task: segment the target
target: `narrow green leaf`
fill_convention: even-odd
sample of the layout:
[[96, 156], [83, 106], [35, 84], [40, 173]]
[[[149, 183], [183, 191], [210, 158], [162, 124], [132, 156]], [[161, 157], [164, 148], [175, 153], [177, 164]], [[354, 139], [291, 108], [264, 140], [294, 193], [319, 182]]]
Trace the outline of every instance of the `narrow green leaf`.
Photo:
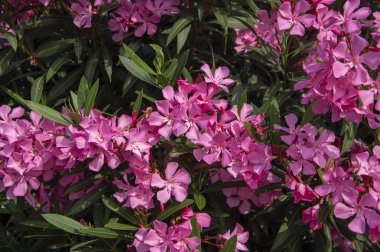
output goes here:
[[17, 41], [17, 37], [14, 35], [9, 33], [5, 33], [3, 34], [4, 36], [8, 41], [11, 46], [14, 50], [15, 51], [17, 51], [17, 46], [18, 42]]
[[126, 220], [136, 225], [139, 225], [139, 222], [129, 210], [122, 208], [123, 207], [119, 205], [113, 200], [104, 196], [103, 195], [102, 200], [103, 202], [106, 207], [112, 211], [116, 213], [122, 217]]
[[168, 46], [181, 31], [193, 21], [192, 17], [184, 17], [176, 21], [170, 30], [166, 43], [166, 46]]
[[206, 205], [206, 198], [201, 194], [194, 194], [194, 200], [199, 210], [202, 210]]
[[155, 44], [150, 44], [150, 45], [154, 50], [156, 54], [156, 57], [154, 61], [154, 64], [156, 68], [156, 72], [158, 73], [162, 73], [162, 68], [164, 64], [164, 55], [163, 51], [161, 47]]
[[110, 222], [105, 225], [105, 227], [116, 230], [131, 231], [137, 231], [139, 228], [135, 226], [119, 223], [114, 223]]
[[234, 236], [230, 238], [230, 239], [226, 241], [223, 247], [220, 251], [221, 252], [234, 252], [236, 248], [237, 242], [237, 235], [234, 235]]
[[43, 220], [28, 220], [18, 223], [21, 225], [22, 225], [34, 228], [49, 229], [56, 229], [56, 227], [51, 225], [51, 224]]
[[36, 57], [39, 58], [43, 58], [51, 56], [59, 53], [65, 50], [69, 47], [73, 45], [75, 41], [74, 39], [67, 39], [65, 40], [48, 41], [48, 42], [42, 44], [36, 51]]
[[271, 105], [268, 112], [269, 112], [269, 118], [272, 125], [275, 124], [280, 124], [281, 122], [280, 113], [280, 109], [278, 103], [276, 99], [272, 99], [271, 104]]
[[254, 14], [257, 14], [260, 9], [253, 0], [245, 0], [246, 4], [247, 3]]
[[189, 55], [189, 49], [187, 49], [187, 50], [183, 52], [178, 60], [178, 64], [175, 70], [173, 75], [172, 82], [171, 84], [173, 85], [177, 82], [181, 75], [181, 74], [184, 70], [187, 63], [187, 62]]
[[309, 105], [306, 110], [302, 119], [301, 124], [302, 126], [305, 125], [305, 124], [310, 122], [315, 116], [315, 115], [312, 110], [312, 105]]
[[84, 73], [86, 79], [88, 83], [92, 83], [93, 81], [95, 72], [97, 68], [97, 66], [99, 62], [99, 51], [94, 52], [96, 53], [92, 53], [86, 64], [85, 70]]
[[137, 78], [143, 81], [152, 85], [156, 86], [154, 78], [147, 72], [143, 69], [137, 65], [131, 60], [125, 57], [121, 56], [119, 56], [121, 62], [126, 69], [133, 75]]
[[24, 100], [21, 96], [10, 89], [5, 87], [1, 85], [0, 84], [0, 89], [10, 96], [13, 99], [19, 103], [24, 106], [26, 106], [26, 100]]
[[344, 123], [343, 127], [345, 127], [344, 138], [341, 150], [341, 154], [345, 153], [346, 152], [350, 149], [354, 142], [355, 138], [355, 134], [358, 128], [356, 124], [352, 123], [348, 124], [349, 123]]
[[48, 222], [54, 226], [63, 230], [70, 233], [76, 234], [77, 232], [77, 230], [81, 229], [82, 230], [87, 228], [77, 221], [65, 216], [57, 214], [42, 214], [42, 217]]
[[83, 180], [80, 180], [79, 182], [72, 185], [67, 188], [62, 195], [63, 196], [65, 196], [71, 193], [71, 192], [75, 192], [80, 190], [84, 188], [86, 188], [91, 185], [97, 180], [102, 178], [103, 176], [100, 174], [96, 174], [94, 175], [89, 177]]
[[107, 49], [106, 49], [104, 45], [102, 47], [102, 54], [104, 67], [110, 82], [112, 81], [112, 59]]
[[65, 54], [65, 55], [56, 59], [48, 70], [48, 71], [46, 75], [46, 82], [48, 82], [59, 70], [67, 61], [70, 55], [71, 54]]
[[30, 109], [36, 112], [43, 117], [52, 121], [59, 123], [63, 125], [67, 125], [72, 124], [72, 121], [64, 116], [64, 115], [53, 109], [47, 106], [31, 101], [25, 101], [25, 105]]
[[130, 59], [131, 60], [140, 68], [146, 72], [150, 74], [155, 75], [156, 73], [153, 69], [146, 64], [131, 48], [124, 44], [123, 45], [123, 49], [124, 51]]
[[143, 91], [142, 89], [139, 93], [137, 98], [135, 102], [134, 103], [133, 108], [133, 112], [136, 113], [137, 116], [139, 112], [140, 111], [142, 102], [143, 95]]
[[82, 74], [83, 73], [83, 69], [84, 68], [81, 67], [77, 68], [71, 72], [57, 84], [53, 86], [53, 87], [49, 92], [47, 96], [47, 99], [48, 103], [56, 101], [56, 98], [62, 95], [69, 89], [73, 86]]
[[263, 186], [259, 188], [255, 191], [255, 194], [261, 194], [263, 193], [272, 191], [276, 189], [283, 188], [286, 186], [281, 182], [277, 182], [275, 183], [271, 183]]
[[86, 246], [96, 242], [99, 240], [97, 239], [93, 240], [92, 240], [77, 244], [74, 246], [70, 248], [70, 252], [78, 252], [81, 251], [77, 249], [79, 249]]
[[92, 191], [87, 194], [79, 200], [76, 202], [74, 204], [67, 212], [66, 214], [69, 216], [71, 216], [80, 212], [84, 210], [93, 205], [96, 201], [100, 199], [104, 193], [106, 189], [106, 187], [101, 187], [94, 190]]
[[177, 40], [177, 53], [178, 55], [185, 44], [188, 39], [189, 34], [191, 29], [191, 25], [187, 25], [183, 30], [178, 33]]
[[225, 182], [220, 182], [209, 185], [201, 192], [204, 193], [208, 193], [223, 190], [221, 189], [230, 188], [247, 187], [247, 186], [246, 182], [242, 180], [243, 181]]
[[85, 108], [85, 114], [86, 116], [89, 115], [90, 112], [94, 105], [95, 100], [98, 92], [99, 84], [99, 80], [97, 80], [91, 88], [87, 96], [86, 95]]
[[86, 100], [86, 97], [89, 91], [89, 85], [85, 77], [83, 76], [81, 79], [77, 93], [77, 99], [78, 107], [79, 109], [83, 108], [84, 105]]
[[45, 81], [45, 76], [41, 76], [35, 80], [34, 81], [32, 85], [31, 92], [31, 100], [38, 103], [41, 99], [44, 85]]
[[218, 23], [222, 26], [226, 33], [227, 29], [228, 31], [227, 15], [224, 11], [218, 8], [214, 11], [214, 15], [216, 16]]
[[[192, 233], [191, 233], [190, 237], [197, 237], [201, 242], [201, 233], [199, 225], [196, 218], [195, 217], [194, 215], [191, 220], [192, 229]], [[200, 242], [199, 246], [197, 246], [198, 251], [202, 251], [201, 244]]]
[[161, 221], [167, 219], [167, 218], [172, 216], [175, 213], [192, 204], [193, 204], [194, 201], [190, 199], [187, 199], [180, 203], [176, 203], [166, 208], [165, 211], [159, 214], [156, 219]]
[[108, 228], [100, 227], [96, 228], [91, 228], [81, 229], [78, 231], [82, 234], [103, 238], [113, 239], [120, 238], [123, 236], [121, 235], [115, 231]]
[[8, 69], [15, 54], [15, 52], [11, 50], [6, 51], [0, 52], [0, 76], [2, 76], [6, 71]]

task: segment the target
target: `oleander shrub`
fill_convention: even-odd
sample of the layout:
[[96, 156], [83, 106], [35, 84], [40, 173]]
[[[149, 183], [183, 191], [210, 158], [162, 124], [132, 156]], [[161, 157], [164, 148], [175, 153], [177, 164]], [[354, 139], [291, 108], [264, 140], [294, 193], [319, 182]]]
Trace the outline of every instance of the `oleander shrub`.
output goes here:
[[0, 251], [135, 251], [140, 252], [191, 251], [379, 251], [380, 219], [380, 2], [360, 0], [36, 0], [5, 0], [0, 3], [0, 214]]

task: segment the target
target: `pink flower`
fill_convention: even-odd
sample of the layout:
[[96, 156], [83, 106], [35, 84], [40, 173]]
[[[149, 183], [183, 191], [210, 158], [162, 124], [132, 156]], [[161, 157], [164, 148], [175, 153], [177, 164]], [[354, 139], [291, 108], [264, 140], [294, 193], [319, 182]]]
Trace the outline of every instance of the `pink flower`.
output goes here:
[[252, 50], [251, 47], [256, 47], [258, 44], [258, 40], [256, 36], [253, 32], [248, 29], [236, 29], [236, 38], [235, 42], [236, 46], [234, 47], [237, 52], [242, 52], [246, 53]]
[[245, 233], [243, 228], [240, 224], [236, 224], [234, 229], [231, 233], [231, 231], [227, 231], [222, 237], [226, 240], [228, 240], [234, 236], [237, 235], [237, 246], [236, 244], [235, 252], [242, 251], [249, 251], [249, 250], [244, 244], [248, 241], [249, 235], [250, 234], [246, 231]]
[[179, 165], [175, 162], [169, 162], [165, 170], [165, 174], [166, 180], [162, 179], [159, 174], [153, 174], [151, 181], [151, 186], [163, 189], [157, 192], [157, 198], [160, 202], [165, 204], [170, 198], [172, 194], [179, 203], [185, 200], [187, 196], [187, 188], [191, 181], [191, 178], [189, 174], [185, 169], [181, 168], [178, 170]]
[[142, 37], [144, 33], [146, 33], [150, 36], [156, 33], [157, 29], [156, 24], [160, 22], [160, 17], [149, 11], [145, 6], [139, 5], [138, 4], [138, 8], [134, 13], [132, 19], [133, 22], [138, 23], [140, 24], [133, 34], [138, 37]]
[[361, 26], [362, 26], [359, 20], [361, 20], [365, 19], [369, 16], [371, 12], [370, 8], [366, 7], [358, 8], [360, 4], [361, 0], [347, 0], [345, 3], [343, 8], [344, 10], [343, 18], [344, 22], [344, 26], [347, 33], [351, 33], [360, 34]]
[[371, 191], [361, 197], [359, 201], [348, 205], [341, 203], [337, 203], [334, 210], [334, 213], [337, 218], [344, 219], [350, 218], [350, 217], [355, 215], [354, 219], [350, 222], [348, 226], [351, 231], [361, 234], [365, 233], [366, 226], [366, 222], [370, 228], [375, 228], [380, 222], [380, 215], [376, 213], [377, 212], [370, 208], [376, 208], [378, 203], [378, 199], [373, 190], [369, 190]]
[[362, 64], [365, 64], [373, 70], [377, 69], [380, 63], [380, 52], [372, 52], [372, 51], [362, 54], [361, 53], [368, 45], [368, 41], [361, 37], [357, 35], [352, 35], [352, 50], [350, 53], [346, 42], [340, 42], [337, 46], [333, 51], [334, 56], [338, 59], [344, 60], [344, 63], [337, 61], [334, 63], [333, 68], [334, 76], [337, 78], [341, 77], [347, 74], [350, 69], [354, 68], [353, 84], [358, 85], [370, 83], [371, 79], [367, 71]]
[[290, 33], [291, 35], [295, 35], [304, 36], [305, 32], [305, 27], [308, 28], [313, 24], [315, 17], [311, 14], [303, 14], [310, 9], [310, 4], [303, 0], [301, 0], [296, 3], [295, 8], [293, 13], [292, 10], [291, 3], [287, 1], [282, 4], [278, 10], [279, 15], [277, 18], [278, 25], [280, 30], [286, 30], [291, 28]]
[[74, 23], [77, 27], [82, 28], [91, 28], [92, 26], [92, 15], [94, 14], [93, 9], [91, 3], [86, 0], [78, 0], [78, 3], [74, 3], [71, 5], [71, 9], [78, 15], [74, 18]]
[[320, 209], [320, 205], [316, 205], [308, 208], [302, 212], [302, 222], [305, 224], [311, 223], [309, 225], [312, 230], [317, 230], [322, 228], [322, 225], [318, 223], [318, 214]]
[[201, 69], [205, 74], [205, 81], [208, 83], [214, 83], [214, 84], [222, 89], [227, 93], [229, 92], [227, 86], [228, 86], [235, 82], [234, 80], [226, 78], [230, 75], [230, 72], [228, 68], [224, 66], [216, 68], [214, 75], [212, 72], [209, 66], [210, 65], [204, 64], [201, 68]]

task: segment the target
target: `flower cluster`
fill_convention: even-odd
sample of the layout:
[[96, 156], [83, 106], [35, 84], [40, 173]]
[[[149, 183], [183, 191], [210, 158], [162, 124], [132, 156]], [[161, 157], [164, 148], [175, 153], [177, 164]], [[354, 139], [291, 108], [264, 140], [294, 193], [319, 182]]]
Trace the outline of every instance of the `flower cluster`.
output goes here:
[[[256, 134], [263, 134], [260, 125], [264, 115], [252, 115], [253, 108], [246, 103], [240, 110], [235, 106], [228, 108], [228, 100], [216, 99], [216, 95], [222, 90], [228, 91], [228, 86], [235, 82], [229, 78], [229, 69], [221, 66], [214, 73], [205, 64], [202, 68], [205, 73], [204, 82], [200, 78], [193, 84], [180, 79], [178, 92], [169, 86], [163, 89], [164, 100], [156, 101], [157, 111], [146, 110], [140, 118], [123, 115], [119, 117], [104, 117], [100, 111], [92, 110], [87, 116], [82, 109], [76, 116], [76, 124], [62, 125], [43, 118], [35, 112], [30, 112], [30, 120], [22, 119], [25, 111], [21, 108], [12, 109], [6, 105], [0, 106], [0, 190], [5, 191], [8, 199], [23, 197], [34, 207], [40, 206], [46, 212], [58, 206], [62, 211], [70, 201], [79, 199], [97, 187], [103, 187], [103, 174], [116, 169], [123, 179], [114, 179], [113, 184], [120, 190], [114, 193], [114, 198], [126, 207], [139, 211], [155, 208], [155, 197], [162, 207], [171, 200], [182, 202], [188, 197], [188, 188], [192, 180], [189, 172], [175, 161], [167, 162], [165, 169], [159, 170], [152, 154], [152, 147], [158, 143], [161, 137], [169, 139], [183, 136], [195, 146], [193, 153], [196, 160], [215, 165], [221, 168], [210, 171], [214, 182], [218, 181], [217, 174], [224, 174], [222, 181], [245, 180], [251, 188], [227, 189], [224, 192], [228, 198], [228, 204], [232, 207], [240, 205], [240, 212], [248, 213], [252, 202], [259, 206], [269, 205], [280, 192], [271, 192], [261, 195], [253, 195], [255, 188], [279, 179], [269, 172], [272, 158], [270, 147], [252, 137], [246, 128], [246, 123], [256, 130]], [[173, 251], [181, 251], [183, 245], [195, 249], [200, 241], [188, 237], [191, 233], [190, 221], [193, 216], [198, 220], [200, 228], [209, 226], [209, 217], [201, 213], [194, 213], [188, 209], [182, 216], [183, 222], [167, 228], [165, 224], [155, 220], [153, 229], [141, 228], [136, 234], [135, 246], [140, 248], [169, 248]], [[91, 182], [88, 186], [79, 190], [66, 192], [69, 187], [91, 176]], [[63, 114], [68, 117], [72, 117], [73, 113], [64, 109]], [[244, 244], [247, 240], [247, 233], [238, 241]], [[75, 171], [78, 166], [88, 167], [88, 169]], [[128, 168], [120, 168], [123, 162], [128, 163]], [[228, 238], [218, 238], [222, 243]], [[240, 227], [232, 233], [242, 231]], [[241, 244], [241, 250], [246, 250], [245, 246]]]
[[[237, 31], [236, 50], [247, 52], [250, 47], [263, 46], [262, 41], [276, 49], [285, 37], [280, 35], [288, 31], [290, 35], [305, 36], [305, 29], [317, 30], [315, 49], [309, 51], [309, 56], [304, 60], [303, 68], [308, 78], [295, 84], [295, 90], [306, 90], [303, 95], [302, 104], [312, 103], [313, 112], [317, 114], [325, 114], [331, 111], [333, 123], [342, 119], [357, 123], [367, 118], [370, 128], [379, 128], [379, 117], [380, 103], [377, 102], [378, 98], [380, 78], [378, 71], [380, 60], [379, 41], [380, 37], [379, 12], [372, 13], [374, 20], [368, 20], [372, 11], [367, 7], [360, 7], [360, 0], [349, 0], [345, 2], [342, 14], [328, 7], [335, 1], [314, 1], [310, 4], [304, 0], [300, 0], [294, 4], [290, 1], [283, 1], [278, 10], [272, 12], [270, 19], [264, 10], [258, 12], [258, 21], [254, 26], [255, 33], [248, 30]], [[372, 42], [364, 38], [364, 30], [369, 30], [376, 46], [369, 46]]]
[[[380, 147], [376, 146], [373, 150], [373, 156], [367, 149], [362, 146], [353, 146], [351, 149], [351, 160], [340, 159], [340, 150], [335, 146], [335, 137], [333, 133], [325, 130], [321, 134], [317, 141], [316, 139], [317, 131], [315, 127], [309, 124], [296, 127], [297, 119], [293, 113], [285, 117], [289, 128], [285, 128], [278, 126], [275, 128], [288, 132], [280, 138], [288, 146], [286, 152], [289, 158], [287, 180], [287, 187], [293, 191], [294, 201], [296, 202], [301, 201], [315, 202], [319, 203], [303, 211], [303, 221], [310, 224], [311, 229], [319, 229], [322, 227], [318, 220], [318, 214], [324, 203], [331, 202], [334, 206], [334, 214], [336, 218], [345, 219], [353, 217], [348, 226], [351, 231], [361, 234], [366, 232], [366, 223], [375, 242], [379, 236], [380, 212], [379, 202], [380, 190], [380, 166], [379, 162], [380, 156]], [[315, 187], [311, 185], [316, 173], [317, 168], [320, 181]]]
[[112, 18], [109, 22], [109, 29], [114, 33], [112, 39], [117, 42], [122, 40], [124, 35], [128, 32], [129, 28], [135, 27], [134, 35], [141, 38], [146, 32], [149, 36], [154, 35], [157, 31], [156, 25], [159, 23], [163, 16], [172, 16], [179, 13], [178, 4], [179, 6], [179, 0], [138, 0], [134, 2], [127, 0], [119, 0], [115, 1], [109, 0], [96, 0], [93, 5], [89, 0], [79, 0], [71, 5], [71, 9], [76, 13], [74, 20], [75, 25], [80, 28], [92, 28], [92, 17], [97, 13], [101, 13], [109, 5], [114, 4], [117, 8], [111, 11], [110, 14]]

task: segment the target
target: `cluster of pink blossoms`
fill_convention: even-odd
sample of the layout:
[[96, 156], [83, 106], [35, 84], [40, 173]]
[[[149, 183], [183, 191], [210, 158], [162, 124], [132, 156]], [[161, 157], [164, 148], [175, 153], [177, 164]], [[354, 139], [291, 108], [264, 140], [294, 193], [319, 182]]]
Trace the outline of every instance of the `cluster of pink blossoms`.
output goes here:
[[[374, 155], [371, 155], [367, 148], [356, 143], [351, 149], [351, 158], [350, 162], [344, 159], [340, 159], [340, 152], [336, 145], [335, 137], [333, 133], [326, 130], [321, 133], [320, 137], [316, 141], [317, 129], [313, 126], [309, 124], [296, 127], [297, 119], [292, 113], [285, 117], [289, 128], [285, 128], [278, 126], [275, 127], [288, 133], [281, 137], [283, 142], [288, 146], [286, 153], [289, 159], [286, 185], [293, 191], [294, 201], [298, 201], [317, 202], [318, 204], [306, 209], [303, 213], [303, 219], [304, 223], [310, 223], [311, 229], [319, 229], [323, 226], [318, 222], [318, 215], [322, 205], [327, 202], [331, 202], [334, 206], [334, 216], [341, 219], [346, 219], [353, 217], [348, 226], [351, 231], [361, 234], [365, 233], [367, 226], [372, 237], [375, 243], [380, 235], [380, 165], [379, 161], [380, 157], [380, 147], [376, 146], [373, 150]], [[315, 168], [320, 169], [320, 178], [322, 183], [314, 188], [309, 184], [317, 173]]]
[[[312, 101], [313, 112], [317, 114], [325, 114], [331, 111], [333, 122], [344, 119], [350, 122], [360, 122], [363, 118], [368, 120], [370, 128], [378, 128], [380, 119], [378, 98], [380, 83], [379, 69], [380, 61], [380, 12], [372, 12], [373, 20], [367, 20], [371, 15], [371, 10], [366, 7], [360, 7], [360, 0], [347, 0], [344, 5], [343, 14], [328, 8], [335, 0], [315, 0], [311, 1], [299, 0], [295, 4], [290, 1], [283, 1], [278, 10], [272, 12], [270, 19], [264, 10], [258, 11], [258, 21], [254, 26], [257, 36], [249, 30], [237, 30], [236, 50], [240, 52], [248, 52], [250, 47], [263, 46], [260, 40], [277, 49], [283, 38], [283, 32], [288, 31], [290, 35], [305, 36], [305, 29], [317, 30], [315, 50], [311, 50], [303, 65], [304, 70], [308, 78], [295, 84], [295, 90], [307, 90], [303, 95], [302, 103], [307, 104]], [[369, 30], [376, 46], [369, 46], [371, 42], [364, 38], [364, 30]]]
[[179, 0], [139, 0], [135, 1], [127, 0], [118, 0], [114, 1], [110, 0], [96, 0], [93, 4], [88, 0], [78, 0], [71, 5], [71, 9], [76, 13], [76, 17], [74, 19], [74, 24], [80, 28], [92, 28], [92, 18], [96, 13], [100, 13], [109, 6], [116, 5], [117, 8], [113, 10], [110, 14], [112, 18], [109, 22], [109, 28], [114, 34], [112, 39], [117, 42], [122, 40], [124, 36], [132, 26], [135, 28], [134, 35], [140, 37], [146, 33], [149, 35], [154, 35], [157, 31], [156, 25], [160, 22], [163, 16], [172, 16], [177, 15], [180, 11], [178, 8]]
[[[77, 124], [62, 125], [43, 118], [34, 112], [30, 112], [30, 120], [23, 119], [24, 111], [21, 107], [13, 109], [6, 105], [0, 106], [0, 190], [5, 191], [8, 199], [23, 197], [34, 207], [40, 206], [45, 212], [57, 206], [62, 210], [71, 201], [79, 199], [97, 187], [101, 187], [104, 182], [101, 175], [109, 169], [118, 169], [123, 176], [123, 180], [116, 179], [112, 182], [120, 191], [114, 193], [114, 198], [125, 206], [140, 212], [157, 206], [155, 199], [163, 206], [171, 200], [182, 202], [188, 197], [188, 188], [192, 178], [189, 172], [173, 161], [168, 162], [165, 169], [159, 171], [152, 156], [152, 147], [158, 143], [161, 137], [169, 138], [184, 136], [198, 147], [194, 149], [194, 159], [222, 167], [211, 171], [212, 181], [216, 183], [218, 174], [224, 174], [222, 181], [245, 180], [252, 190], [275, 179], [270, 174], [272, 156], [270, 147], [250, 136], [245, 127], [246, 123], [250, 124], [258, 134], [263, 134], [260, 125], [263, 115], [252, 115], [252, 107], [245, 103], [240, 112], [236, 106], [228, 109], [228, 101], [214, 98], [221, 90], [228, 91], [228, 86], [235, 82], [229, 78], [229, 69], [221, 66], [213, 74], [207, 64], [202, 67], [205, 73], [204, 82], [199, 77], [195, 83], [189, 83], [184, 80], [178, 82], [178, 92], [169, 86], [163, 89], [164, 100], [156, 102], [157, 111], [148, 110], [138, 119], [125, 115], [110, 118], [102, 115], [100, 111], [92, 110], [86, 117], [83, 111], [79, 111], [80, 120]], [[200, 228], [209, 226], [209, 216], [201, 213], [190, 213], [189, 208], [182, 218], [183, 222], [170, 228], [156, 230], [143, 228], [136, 233], [135, 246], [166, 247], [180, 251], [183, 246], [196, 247], [200, 242], [188, 237], [191, 233], [190, 222], [193, 215], [198, 220]], [[269, 193], [264, 197], [256, 196], [250, 193], [250, 198], [243, 194], [235, 194], [227, 188], [225, 193], [229, 199], [229, 206], [234, 207], [240, 205], [240, 210], [247, 214], [247, 201], [257, 202], [258, 206], [268, 205], [279, 192]], [[93, 175], [93, 183], [86, 188], [65, 193], [68, 187]], [[247, 250], [243, 244], [248, 240], [248, 233], [239, 238], [241, 250]], [[74, 172], [77, 166], [87, 166], [89, 170]], [[227, 233], [218, 239], [221, 243], [233, 234]], [[120, 170], [120, 165], [124, 162], [128, 162], [128, 168]], [[233, 233], [243, 233], [240, 225]], [[65, 116], [70, 117], [70, 113], [64, 109]], [[166, 225], [156, 221], [155, 226]], [[53, 178], [58, 178], [58, 183], [54, 183]]]

